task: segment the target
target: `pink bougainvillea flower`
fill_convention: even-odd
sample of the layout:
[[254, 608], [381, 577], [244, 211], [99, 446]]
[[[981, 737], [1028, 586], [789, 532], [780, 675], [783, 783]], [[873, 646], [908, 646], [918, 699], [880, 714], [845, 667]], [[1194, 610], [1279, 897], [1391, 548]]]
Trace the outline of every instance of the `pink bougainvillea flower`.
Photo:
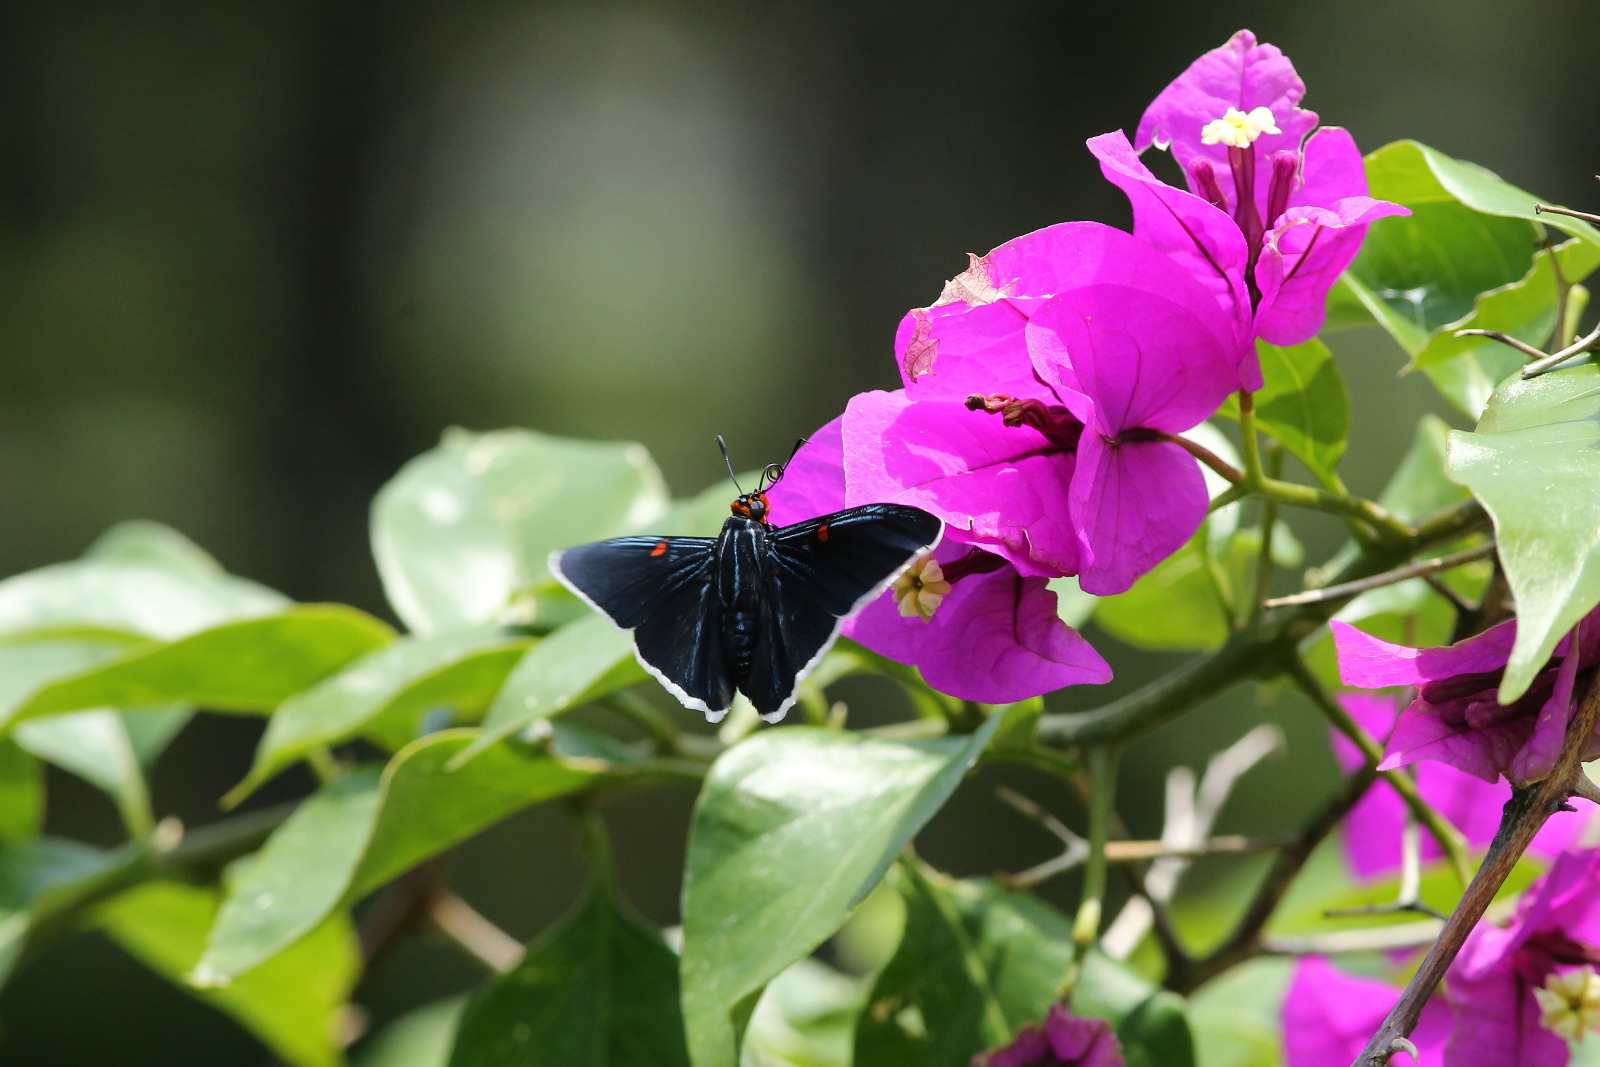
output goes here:
[[1210, 417], [1229, 393], [1238, 388], [1238, 341], [1229, 321], [1204, 287], [1166, 257], [1137, 242], [1126, 254], [1141, 267], [1141, 286], [1097, 281], [1063, 292], [1035, 313], [1025, 331], [1036, 373], [1053, 388], [1070, 414], [1084, 424], [1069, 499], [1071, 519], [1080, 544], [1079, 583], [1087, 591], [1102, 596], [1125, 591], [1135, 579], [1187, 542], [1204, 519], [1209, 499], [1198, 461], [1173, 438]]
[[[1554, 657], [1522, 697], [1507, 706], [1499, 704], [1496, 693], [1515, 639], [1515, 620], [1507, 621], [1452, 646], [1420, 649], [1383, 642], [1339, 621], [1331, 623], [1344, 684], [1362, 688], [1413, 686], [1417, 697], [1403, 710], [1386, 747], [1384, 770], [1428, 759], [1447, 763], [1490, 783], [1502, 775], [1514, 785], [1523, 786], [1547, 777], [1558, 758], [1574, 708], [1574, 681], [1579, 668], [1600, 661], [1600, 613], [1594, 613], [1580, 624], [1584, 638], [1575, 644], [1570, 635], [1558, 645]], [[1585, 744], [1584, 760], [1600, 757], [1599, 728]]]
[[[1036, 380], [1022, 333], [1029, 319], [1055, 295], [1093, 283], [1160, 289], [1171, 272], [1154, 257], [1140, 254], [1139, 241], [1123, 231], [1093, 221], [1056, 224], [1009, 241], [982, 257], [972, 256], [967, 270], [949, 281], [935, 304], [908, 312], [899, 325], [894, 349], [904, 385], [918, 399], [1004, 393], [1020, 398], [1049, 399]], [[1248, 351], [1248, 342], [1241, 342], [1241, 354]]]
[[[1488, 783], [1445, 763], [1431, 761], [1419, 763], [1413, 771], [1419, 794], [1461, 831], [1471, 846], [1486, 847], [1497, 829], [1504, 805], [1511, 795], [1510, 785]], [[1359, 878], [1370, 878], [1390, 873], [1400, 868], [1406, 809], [1403, 801], [1385, 781], [1377, 782], [1347, 815], [1343, 825], [1343, 844], [1352, 869]], [[1372, 737], [1387, 739], [1396, 723], [1397, 702], [1389, 697], [1364, 693], [1344, 693], [1340, 703]], [[1534, 854], [1551, 858], [1571, 846], [1587, 820], [1578, 812], [1559, 812], [1547, 821], [1528, 849]], [[1355, 744], [1336, 731], [1330, 731], [1333, 752], [1341, 769], [1350, 774], [1364, 762]], [[1424, 861], [1437, 859], [1441, 854], [1431, 835], [1420, 835], [1421, 855]]]
[[[1349, 975], [1321, 957], [1309, 956], [1298, 960], [1282, 1009], [1286, 1067], [1349, 1067], [1399, 999], [1401, 988], [1379, 980]], [[1441, 1067], [1441, 1054], [1450, 1031], [1450, 1013], [1442, 1000], [1436, 996], [1428, 1001], [1410, 1038], [1418, 1049], [1418, 1067]], [[1391, 1063], [1405, 1062], [1398, 1054]]]
[[1074, 1016], [1061, 1004], [1051, 1006], [1043, 1025], [1023, 1028], [1008, 1046], [974, 1056], [971, 1067], [1123, 1067], [1125, 1062], [1121, 1046], [1109, 1023], [1103, 1020]]
[[[1043, 577], [1024, 576], [999, 555], [946, 537], [930, 559], [917, 562], [891, 589], [844, 624], [842, 633], [886, 657], [917, 666], [930, 686], [959, 698], [988, 703], [1008, 703], [1077, 684], [1099, 684], [1111, 679], [1110, 667], [1085, 639], [1058, 618], [1056, 598]], [[789, 463], [779, 484], [768, 493], [778, 521], [786, 524], [845, 507], [848, 498], [841, 419], [835, 419], [813, 435]]]
[[[921, 506], [946, 520], [948, 538], [1001, 554], [1024, 575], [1051, 577], [1082, 573], [1091, 593], [1116, 593], [1187, 540], [1205, 514], [1206, 494], [1195, 460], [1166, 438], [1202, 422], [1235, 389], [1242, 341], [1205, 289], [1177, 263], [1124, 232], [1094, 223], [1074, 223], [1020, 238], [973, 265], [983, 278], [961, 284], [961, 292], [1013, 292], [988, 303], [966, 304], [942, 318], [911, 319], [902, 326], [904, 391], [862, 394], [851, 401], [843, 424], [848, 503], [891, 501]], [[1013, 272], [1027, 266], [1035, 281], [1045, 277], [1044, 263], [1054, 264], [1044, 282], [1022, 294]], [[993, 315], [1010, 315], [1003, 329]]]
[[[1088, 141], [1106, 176], [1131, 198], [1137, 236], [1172, 256], [1202, 281], [1248, 334], [1285, 346], [1313, 337], [1322, 324], [1327, 292], [1357, 253], [1369, 222], [1409, 210], [1368, 196], [1361, 155], [1347, 132], [1331, 126], [1312, 132], [1318, 116], [1297, 106], [1305, 89], [1289, 60], [1274, 46], [1257, 43], [1250, 31], [1240, 31], [1221, 47], [1202, 56], [1160, 94], [1144, 114], [1132, 143], [1119, 131]], [[1151, 146], [1170, 150], [1187, 177], [1188, 192], [1159, 181], [1135, 154]], [[1246, 388], [1259, 388], [1259, 373], [1252, 364], [1245, 368]]]
[[1525, 891], [1513, 921], [1504, 928], [1481, 922], [1469, 937], [1446, 976], [1446, 988], [1453, 1007], [1454, 1027], [1444, 1055], [1450, 1067], [1559, 1067], [1569, 1061], [1568, 1039], [1580, 1037], [1600, 1023], [1600, 983], [1593, 971], [1600, 954], [1600, 849], [1583, 849], [1560, 854], [1549, 871]]

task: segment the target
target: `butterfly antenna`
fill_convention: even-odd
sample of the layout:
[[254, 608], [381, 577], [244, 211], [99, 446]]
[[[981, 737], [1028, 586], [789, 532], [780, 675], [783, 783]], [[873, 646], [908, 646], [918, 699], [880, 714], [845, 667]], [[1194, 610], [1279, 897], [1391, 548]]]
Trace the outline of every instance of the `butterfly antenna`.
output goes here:
[[796, 442], [789, 456], [783, 464], [769, 464], [763, 471], [763, 478], [764, 486], [759, 491], [770, 488], [782, 478], [789, 464], [802, 446], [807, 442], [807, 438], [801, 437]]
[[741, 496], [744, 496], [742, 488], [737, 481], [731, 461], [722, 435], [718, 434], [716, 439], [730, 476]]

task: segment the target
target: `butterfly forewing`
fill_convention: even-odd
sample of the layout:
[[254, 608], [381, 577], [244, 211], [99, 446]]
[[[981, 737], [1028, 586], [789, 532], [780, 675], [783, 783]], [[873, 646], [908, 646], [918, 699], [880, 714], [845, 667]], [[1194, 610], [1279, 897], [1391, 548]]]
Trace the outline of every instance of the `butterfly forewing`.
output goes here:
[[565, 584], [624, 629], [636, 628], [665, 602], [689, 584], [706, 580], [715, 543], [714, 538], [633, 536], [577, 546], [551, 556], [551, 570]]
[[939, 542], [943, 523], [933, 515], [914, 507], [892, 504], [874, 504], [852, 508], [774, 530], [769, 538], [780, 571], [794, 591], [791, 596], [813, 598], [834, 616], [843, 616], [855, 609], [866, 595], [881, 587], [918, 554]]

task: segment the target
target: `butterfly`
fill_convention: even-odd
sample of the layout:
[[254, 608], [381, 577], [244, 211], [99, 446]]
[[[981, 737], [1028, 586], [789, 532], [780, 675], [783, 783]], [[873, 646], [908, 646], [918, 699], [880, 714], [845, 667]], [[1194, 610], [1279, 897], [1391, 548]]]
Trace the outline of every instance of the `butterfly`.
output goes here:
[[[738, 495], [718, 537], [628, 536], [552, 552], [548, 568], [559, 581], [621, 629], [632, 631], [636, 659], [677, 699], [717, 723], [727, 713], [736, 691], [743, 693], [767, 722], [778, 722], [795, 701], [798, 684], [830, 648], [844, 619], [874, 599], [942, 537], [943, 523], [938, 517], [915, 507], [885, 503], [857, 506], [779, 528], [771, 524], [767, 491], [782, 477], [783, 465], [771, 464], [763, 471], [755, 492], [745, 493], [734, 478]], [[717, 440], [733, 477], [721, 436]]]

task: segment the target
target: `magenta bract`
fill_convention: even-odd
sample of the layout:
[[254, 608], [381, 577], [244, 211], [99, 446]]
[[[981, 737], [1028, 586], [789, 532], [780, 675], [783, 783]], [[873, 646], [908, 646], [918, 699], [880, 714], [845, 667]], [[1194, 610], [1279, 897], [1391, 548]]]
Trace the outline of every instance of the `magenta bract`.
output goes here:
[[[1429, 761], [1417, 764], [1412, 771], [1420, 795], [1455, 826], [1473, 847], [1486, 847], [1498, 827], [1503, 807], [1512, 794], [1507, 782], [1488, 783], [1443, 762]], [[1406, 805], [1387, 783], [1379, 780], [1356, 805], [1342, 823], [1344, 851], [1356, 876], [1370, 878], [1392, 873], [1401, 866], [1402, 835], [1406, 817]], [[1396, 723], [1397, 703], [1392, 698], [1366, 693], [1342, 693], [1340, 702], [1362, 728], [1377, 739], [1387, 740]], [[1547, 821], [1528, 849], [1531, 855], [1552, 857], [1570, 847], [1588, 820], [1586, 812], [1558, 812]], [[1350, 774], [1364, 762], [1355, 744], [1336, 731], [1330, 731], [1334, 755], [1342, 771]], [[1420, 835], [1421, 858], [1426, 862], [1442, 856], [1437, 843], [1426, 833]]]
[[[933, 554], [951, 587], [928, 618], [902, 615], [891, 589], [844, 624], [842, 633], [882, 655], [919, 667], [928, 684], [955, 697], [986, 703], [1008, 703], [1078, 684], [1099, 684], [1111, 679], [1110, 667], [1086, 640], [1058, 618], [1056, 598], [1043, 577], [1025, 576], [999, 556], [974, 543], [960, 541], [953, 529]], [[780, 483], [769, 493], [776, 513], [789, 523], [845, 507], [851, 494], [845, 462], [844, 419], [835, 419], [811, 436], [789, 464]]]
[[[1509, 705], [1500, 705], [1496, 694], [1515, 639], [1515, 620], [1507, 621], [1454, 645], [1441, 648], [1420, 649], [1383, 642], [1339, 621], [1331, 623], [1343, 682], [1350, 686], [1373, 688], [1402, 685], [1416, 687], [1417, 697], [1403, 710], [1386, 747], [1384, 770], [1428, 759], [1447, 763], [1490, 783], [1503, 776], [1514, 785], [1526, 785], [1547, 776], [1557, 760], [1574, 707], [1573, 688], [1577, 670], [1600, 659], [1600, 615], [1593, 614], [1581, 624], [1586, 636], [1575, 653], [1571, 636], [1559, 643], [1554, 657], [1521, 698]], [[1599, 730], [1588, 739], [1582, 758], [1600, 757]]]
[[972, 1060], [972, 1067], [1123, 1067], [1125, 1062], [1120, 1043], [1108, 1023], [1103, 1020], [1074, 1016], [1061, 1004], [1052, 1005], [1043, 1024], [1022, 1029], [1010, 1044], [1000, 1049], [981, 1054]]

